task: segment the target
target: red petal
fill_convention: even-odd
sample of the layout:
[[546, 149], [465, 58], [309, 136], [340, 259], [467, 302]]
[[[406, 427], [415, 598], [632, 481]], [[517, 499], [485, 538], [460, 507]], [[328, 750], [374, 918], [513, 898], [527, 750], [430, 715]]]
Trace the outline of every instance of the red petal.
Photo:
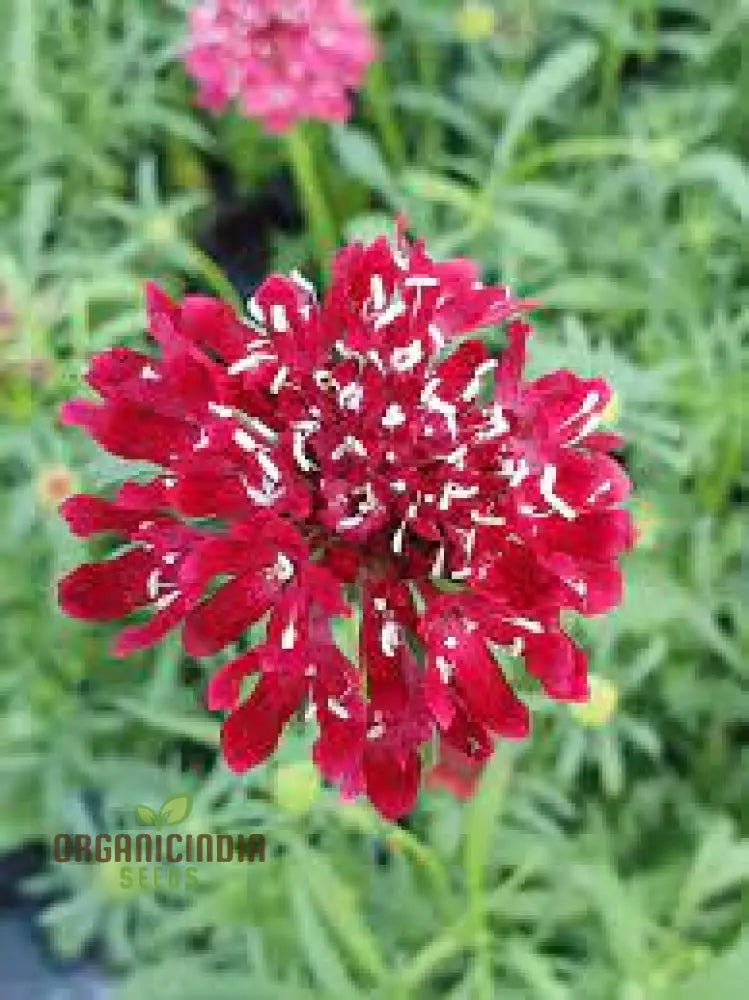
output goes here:
[[414, 807], [419, 785], [421, 768], [418, 753], [414, 750], [407, 751], [403, 756], [383, 749], [376, 751], [369, 750], [365, 756], [364, 769], [367, 796], [380, 814], [391, 822], [400, 819]]
[[272, 598], [257, 589], [249, 589], [247, 580], [240, 578], [223, 585], [214, 595], [187, 616], [183, 633], [183, 646], [188, 654], [195, 657], [209, 655], [219, 651], [227, 644], [236, 640], [248, 627], [256, 622], [269, 608]]
[[208, 709], [212, 711], [229, 710], [235, 709], [240, 699], [242, 681], [248, 676], [259, 669], [259, 655], [257, 649], [251, 651], [223, 666], [210, 678], [206, 690], [206, 702]]
[[74, 617], [95, 620], [110, 620], [120, 618], [145, 605], [148, 601], [146, 586], [148, 576], [154, 565], [151, 554], [142, 549], [134, 549], [106, 562], [82, 564], [60, 581], [58, 591], [60, 604], [64, 611]]
[[136, 651], [153, 645], [161, 639], [180, 622], [184, 614], [184, 602], [176, 597], [173, 602], [163, 609], [159, 611], [144, 624], [128, 626], [119, 633], [113, 645], [113, 651], [116, 656], [123, 657]]
[[236, 773], [242, 773], [267, 759], [276, 748], [282, 729], [298, 706], [305, 689], [305, 677], [280, 680], [274, 675], [270, 677], [263, 676], [250, 697], [226, 719], [223, 727], [222, 740], [224, 758], [229, 768]]

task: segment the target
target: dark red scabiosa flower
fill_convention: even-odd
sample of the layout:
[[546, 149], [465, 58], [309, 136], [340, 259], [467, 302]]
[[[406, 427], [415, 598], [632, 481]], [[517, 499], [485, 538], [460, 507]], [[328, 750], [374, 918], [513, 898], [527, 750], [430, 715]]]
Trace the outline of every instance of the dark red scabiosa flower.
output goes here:
[[[617, 604], [622, 593], [617, 558], [632, 542], [629, 516], [619, 505], [629, 490], [627, 476], [607, 453], [619, 440], [595, 429], [611, 393], [605, 382], [559, 371], [529, 382], [522, 375], [529, 326], [521, 317], [530, 304], [513, 298], [506, 288], [482, 286], [474, 264], [459, 259], [438, 264], [400, 233], [393, 247], [382, 237], [369, 246], [349, 245], [334, 259], [331, 284], [321, 302], [301, 275], [268, 277], [251, 300], [246, 321], [217, 300], [193, 295], [178, 306], [153, 286], [148, 292], [149, 330], [160, 351], [152, 356], [119, 346], [93, 358], [87, 380], [101, 400], [68, 402], [62, 415], [115, 455], [154, 464], [151, 481], [126, 483], [112, 500], [77, 495], [64, 502], [62, 512], [77, 535], [111, 532], [127, 544], [107, 561], [81, 566], [60, 583], [60, 601], [69, 614], [100, 620], [140, 614], [115, 641], [119, 654], [149, 645], [180, 624], [185, 648], [193, 657], [214, 654], [263, 621], [266, 638], [219, 670], [208, 684], [208, 706], [227, 713], [222, 746], [229, 768], [242, 772], [271, 755], [288, 720], [302, 712], [319, 727], [313, 756], [321, 773], [348, 797], [365, 793], [384, 816], [396, 819], [413, 806], [420, 782], [422, 748], [433, 739], [480, 766], [498, 737], [521, 738], [529, 731], [528, 711], [498, 665], [501, 652], [523, 658], [526, 670], [552, 699], [581, 702], [587, 695], [585, 656], [562, 630], [561, 612], [601, 613]], [[357, 625], [359, 657], [344, 656], [335, 638], [337, 623], [353, 614]], [[503, 325], [508, 341], [500, 358], [492, 358], [476, 330]]]

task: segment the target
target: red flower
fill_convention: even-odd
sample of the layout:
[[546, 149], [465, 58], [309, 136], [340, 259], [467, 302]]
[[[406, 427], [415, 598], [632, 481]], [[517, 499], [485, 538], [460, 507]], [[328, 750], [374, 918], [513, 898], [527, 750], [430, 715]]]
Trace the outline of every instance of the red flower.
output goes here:
[[359, 87], [376, 48], [366, 24], [349, 0], [198, 0], [189, 13], [190, 39], [185, 56], [186, 69], [199, 83], [199, 100], [205, 106], [217, 112], [236, 99], [247, 116], [260, 118], [269, 132], [282, 132], [301, 119], [346, 120], [350, 110], [347, 89]]
[[[268, 624], [264, 641], [222, 668], [209, 684], [208, 706], [227, 711], [223, 752], [230, 767], [242, 772], [271, 754], [287, 721], [301, 710], [316, 717], [319, 733], [313, 756], [322, 774], [348, 796], [365, 793], [385, 817], [396, 818], [411, 809], [419, 787], [421, 747], [437, 733], [444, 747], [480, 764], [490, 755], [495, 737], [522, 738], [529, 730], [528, 712], [498, 666], [498, 654], [522, 656], [527, 670], [553, 699], [586, 700], [586, 658], [560, 627], [560, 612], [601, 613], [619, 602], [621, 588], [617, 557], [633, 540], [629, 517], [619, 505], [629, 489], [627, 477], [606, 452], [617, 440], [594, 429], [611, 395], [606, 383], [561, 371], [527, 383], [522, 376], [528, 325], [518, 317], [530, 304], [514, 299], [504, 287], [484, 287], [469, 261], [435, 262], [400, 235], [393, 249], [383, 237], [368, 247], [349, 245], [334, 260], [332, 283], [321, 304], [301, 276], [268, 278], [251, 301], [246, 323], [220, 302], [194, 295], [178, 306], [153, 287], [147, 292], [151, 334], [161, 348], [158, 357], [116, 347], [93, 359], [87, 379], [102, 401], [67, 403], [64, 420], [82, 426], [112, 454], [151, 462], [161, 469], [149, 483], [126, 483], [113, 501], [77, 495], [62, 510], [75, 533], [114, 532], [129, 544], [109, 561], [80, 567], [60, 583], [60, 602], [70, 614], [103, 620], [151, 610], [150, 620], [126, 627], [115, 645], [120, 654], [156, 641], [170, 628], [182, 623], [185, 649], [194, 656], [214, 654], [262, 620]], [[358, 663], [354, 666], [333, 641], [332, 621], [361, 608]], [[481, 340], [464, 336], [491, 324], [505, 324], [509, 342], [500, 360], [489, 357]]]

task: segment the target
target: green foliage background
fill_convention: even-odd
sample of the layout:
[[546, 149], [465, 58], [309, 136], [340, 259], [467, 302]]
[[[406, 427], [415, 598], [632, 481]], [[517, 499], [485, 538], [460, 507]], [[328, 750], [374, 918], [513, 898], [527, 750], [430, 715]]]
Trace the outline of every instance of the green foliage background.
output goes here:
[[[586, 725], [565, 706], [539, 704], [532, 741], [499, 750], [473, 801], [459, 804], [438, 792], [426, 792], [406, 827], [386, 827], [364, 804], [341, 805], [331, 791], [319, 788], [303, 763], [310, 734], [291, 733], [275, 761], [238, 781], [214, 763], [220, 723], [200, 706], [207, 665], [184, 660], [176, 641], [122, 663], [107, 654], [111, 630], [64, 620], [55, 607], [54, 580], [84, 555], [56, 516], [52, 493], [69, 477], [84, 487], [109, 487], [127, 472], [56, 422], [59, 402], [79, 391], [81, 370], [93, 350], [142, 340], [142, 281], [154, 276], [175, 293], [193, 287], [229, 295], [228, 282], [195, 240], [211, 215], [216, 163], [244, 197], [262, 190], [284, 165], [284, 147], [232, 115], [212, 121], [197, 112], [178, 60], [185, 4], [158, 0], [2, 0], [0, 102], [0, 852], [70, 832], [135, 830], [135, 807], [182, 793], [195, 797], [185, 831], [264, 830], [273, 849], [266, 864], [205, 866], [197, 893], [122, 890], [116, 864], [53, 866], [27, 888], [56, 894], [43, 917], [53, 949], [74, 956], [97, 942], [126, 999], [353, 998], [484, 1000], [741, 1000], [749, 982], [749, 691], [746, 554], [742, 550], [747, 484], [744, 409], [749, 312], [749, 8], [745, 0], [496, 0], [494, 5], [447, 0], [370, 4], [384, 52], [349, 125], [309, 131], [341, 236], [372, 235], [401, 210], [437, 255], [473, 255], [486, 273], [540, 299], [532, 366], [604, 373], [614, 384], [643, 541], [626, 562], [627, 601], [610, 619], [574, 625], [591, 651], [592, 670], [618, 688], [617, 709], [601, 725]], [[310, 256], [307, 236], [271, 231], [272, 264], [288, 269]]]

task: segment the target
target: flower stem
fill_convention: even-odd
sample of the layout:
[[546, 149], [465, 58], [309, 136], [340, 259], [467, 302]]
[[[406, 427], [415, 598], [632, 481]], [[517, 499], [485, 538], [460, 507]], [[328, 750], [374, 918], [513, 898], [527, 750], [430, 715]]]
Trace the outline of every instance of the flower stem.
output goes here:
[[[426, 93], [439, 92], [439, 82], [440, 66], [437, 52], [434, 46], [428, 41], [422, 41], [416, 47], [415, 51], [420, 83]], [[428, 165], [432, 165], [439, 154], [441, 142], [441, 128], [438, 120], [429, 115], [423, 125], [422, 144], [422, 157]]]
[[382, 61], [375, 61], [370, 65], [366, 85], [366, 98], [371, 117], [380, 135], [383, 146], [392, 165], [396, 168], [402, 168], [406, 162], [406, 151], [404, 138], [396, 122], [390, 101], [390, 89]]
[[289, 162], [312, 240], [314, 258], [323, 274], [327, 272], [332, 254], [336, 244], [337, 234], [335, 222], [326, 200], [316, 168], [312, 145], [308, 135], [300, 125], [289, 131], [286, 135], [287, 150]]
[[188, 255], [189, 263], [192, 270], [203, 278], [213, 292], [230, 303], [235, 310], [241, 314], [243, 310], [243, 305], [241, 297], [233, 285], [213, 259], [198, 246], [194, 244], [189, 247]]

